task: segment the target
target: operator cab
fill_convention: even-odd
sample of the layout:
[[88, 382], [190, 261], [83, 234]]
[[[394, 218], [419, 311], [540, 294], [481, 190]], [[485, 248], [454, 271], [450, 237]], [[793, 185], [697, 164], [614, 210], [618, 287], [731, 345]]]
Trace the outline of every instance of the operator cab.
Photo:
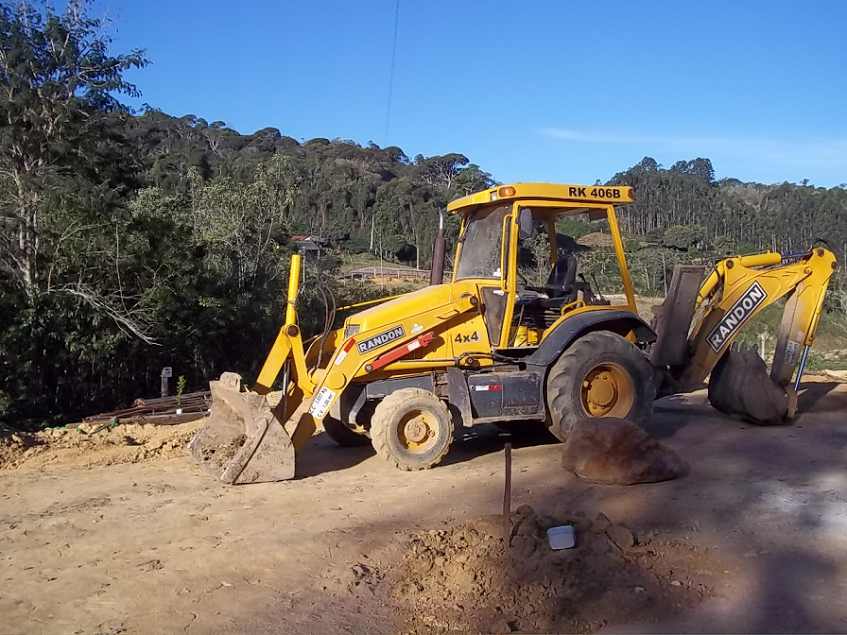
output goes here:
[[[574, 303], [585, 305], [609, 305], [598, 289], [594, 291], [579, 267], [579, 253], [588, 249], [577, 243], [573, 237], [556, 232], [548, 232], [548, 224], [534, 220], [531, 208], [521, 208], [520, 213], [525, 220], [519, 222], [520, 231], [516, 267], [518, 300], [529, 303], [534, 299], [539, 300], [544, 306], [561, 308]], [[555, 253], [555, 259], [550, 257]]]
[[[480, 297], [493, 350], [536, 348], [547, 333], [566, 317], [587, 310], [628, 307], [634, 312], [635, 306], [613, 205], [632, 201], [631, 188], [609, 188], [544, 184], [515, 184], [481, 192], [453, 202], [447, 209], [463, 215], [453, 279], [479, 281]], [[576, 241], [581, 235], [598, 233], [603, 237], [603, 245], [596, 249]], [[604, 289], [599, 289], [598, 276], [603, 282]], [[613, 298], [603, 295], [607, 289]]]

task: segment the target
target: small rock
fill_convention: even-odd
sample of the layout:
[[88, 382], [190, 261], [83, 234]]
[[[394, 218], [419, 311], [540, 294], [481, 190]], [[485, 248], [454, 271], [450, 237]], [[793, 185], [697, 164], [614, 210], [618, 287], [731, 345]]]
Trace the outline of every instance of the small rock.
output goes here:
[[554, 630], [556, 626], [554, 620], [549, 617], [545, 616], [538, 618], [535, 622], [535, 627], [537, 632], [541, 633], [545, 633], [550, 632]]
[[682, 582], [678, 580], [675, 580], [671, 582], [672, 587], [673, 586], [680, 587], [684, 586]]
[[510, 634], [512, 630], [507, 621], [503, 618], [498, 618], [491, 623], [489, 627], [489, 632], [495, 635]]
[[23, 444], [23, 440], [20, 436], [16, 434], [12, 434], [11, 437], [12, 441], [17, 444], [21, 445]]
[[534, 518], [523, 518], [520, 522], [516, 529], [514, 530], [514, 534], [520, 536], [535, 536], [539, 531], [538, 525]]
[[220, 583], [222, 584], [221, 585], [225, 587], [230, 587], [234, 586], [230, 583], [224, 581]]
[[443, 567], [446, 562], [446, 558], [442, 556], [439, 556], [435, 558], [434, 563], [436, 567]]
[[516, 511], [519, 515], [523, 517], [530, 518], [535, 517], [536, 513], [534, 509], [529, 505], [524, 504], [518, 507]]
[[515, 554], [519, 554], [525, 557], [529, 557], [534, 552], [535, 552], [539, 545], [537, 538], [533, 535], [516, 535], [511, 544]]
[[634, 588], [634, 591], [637, 593], [646, 593], [646, 589], [644, 587], [638, 586]]
[[612, 522], [606, 515], [602, 513], [598, 513], [595, 519], [592, 523], [592, 530], [598, 533], [605, 532], [608, 528], [612, 526]]
[[624, 552], [629, 551], [635, 544], [635, 539], [632, 533], [624, 525], [613, 525], [606, 530], [607, 536], [611, 539], [613, 543], [619, 547]]

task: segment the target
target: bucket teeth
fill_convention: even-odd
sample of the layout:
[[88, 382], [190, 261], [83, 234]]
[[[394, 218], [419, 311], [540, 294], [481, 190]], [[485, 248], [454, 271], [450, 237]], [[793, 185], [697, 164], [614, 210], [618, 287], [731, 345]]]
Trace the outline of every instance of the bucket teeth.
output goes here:
[[789, 400], [786, 391], [772, 382], [769, 377], [766, 364], [758, 354], [755, 344], [748, 346], [736, 342], [723, 356], [712, 371], [708, 387], [708, 394], [710, 402], [715, 409], [725, 414], [738, 417], [758, 425], [782, 425], [788, 422], [789, 408]]

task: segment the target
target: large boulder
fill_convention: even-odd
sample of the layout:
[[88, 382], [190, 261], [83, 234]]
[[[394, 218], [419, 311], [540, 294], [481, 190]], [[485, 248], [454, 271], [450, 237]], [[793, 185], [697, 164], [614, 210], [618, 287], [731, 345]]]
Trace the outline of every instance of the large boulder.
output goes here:
[[573, 427], [563, 447], [562, 466], [587, 482], [620, 485], [659, 482], [685, 476], [689, 471], [689, 466], [675, 451], [659, 443], [637, 425], [629, 421], [615, 418], [586, 418], [580, 420]]
[[769, 377], [767, 365], [756, 351], [755, 346], [746, 346], [734, 344], [731, 349], [726, 351], [711, 372], [708, 387], [708, 395], [710, 403], [715, 409], [724, 414], [737, 417], [757, 425], [788, 425], [794, 413], [786, 390], [776, 385]]

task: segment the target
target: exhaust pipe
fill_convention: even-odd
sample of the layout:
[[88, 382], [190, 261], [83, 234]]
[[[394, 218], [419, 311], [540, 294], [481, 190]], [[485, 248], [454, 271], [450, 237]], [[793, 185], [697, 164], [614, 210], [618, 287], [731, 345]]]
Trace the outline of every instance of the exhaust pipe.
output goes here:
[[433, 248], [431, 268], [430, 285], [443, 284], [444, 263], [446, 247], [445, 226], [445, 222], [444, 209], [439, 209], [439, 225]]

